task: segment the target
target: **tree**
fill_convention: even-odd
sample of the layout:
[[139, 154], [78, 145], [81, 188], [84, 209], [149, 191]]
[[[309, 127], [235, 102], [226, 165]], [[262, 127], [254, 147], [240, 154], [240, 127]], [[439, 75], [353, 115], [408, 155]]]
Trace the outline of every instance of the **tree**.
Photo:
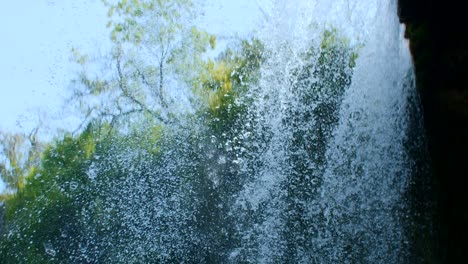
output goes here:
[[216, 42], [215, 37], [193, 26], [195, 14], [191, 0], [136, 0], [128, 1], [103, 1], [108, 8], [109, 21], [108, 26], [111, 30], [112, 51], [109, 57], [105, 58], [103, 72], [98, 75], [92, 71], [92, 62], [89, 56], [83, 56], [77, 50], [73, 50], [74, 60], [83, 66], [83, 70], [74, 81], [74, 90], [70, 101], [77, 101], [78, 105], [85, 116], [83, 125], [95, 118], [102, 118], [109, 121], [112, 127], [121, 121], [141, 117], [156, 119], [165, 123], [178, 109], [186, 106], [177, 105], [177, 95], [187, 90], [195, 80], [202, 61], [202, 55], [209, 47], [214, 48]]
[[44, 144], [38, 140], [37, 135], [39, 131], [39, 127], [35, 127], [29, 134], [21, 133], [9, 133], [0, 131], [0, 176], [6, 185], [5, 192], [8, 193], [13, 193], [24, 187], [24, 181], [26, 176], [32, 171], [36, 169], [39, 164], [42, 153], [44, 149]]
[[254, 38], [250, 40], [241, 40], [239, 44], [232, 48], [228, 48], [223, 52], [219, 56], [215, 61], [209, 59], [205, 62], [195, 85], [195, 90], [202, 102], [200, 110], [202, 115], [207, 112], [209, 125], [214, 132], [221, 135], [221, 132], [228, 132], [237, 121], [242, 118], [242, 113], [246, 111], [247, 105], [242, 102], [250, 86], [255, 84], [259, 77], [259, 70], [260, 66], [264, 60], [264, 48], [262, 43], [257, 39]]
[[28, 263], [45, 263], [52, 260], [76, 260], [80, 262], [80, 245], [86, 242], [82, 233], [86, 222], [82, 221], [82, 210], [86, 205], [94, 204], [90, 179], [87, 177], [86, 170], [95, 150], [96, 139], [89, 126], [88, 129], [77, 138], [66, 136], [61, 140], [57, 140], [55, 146], [49, 146], [44, 152], [41, 164], [38, 168], [30, 172], [24, 180], [24, 186], [5, 200], [6, 209], [5, 214], [5, 230], [0, 235], [0, 258], [7, 263], [19, 262]]

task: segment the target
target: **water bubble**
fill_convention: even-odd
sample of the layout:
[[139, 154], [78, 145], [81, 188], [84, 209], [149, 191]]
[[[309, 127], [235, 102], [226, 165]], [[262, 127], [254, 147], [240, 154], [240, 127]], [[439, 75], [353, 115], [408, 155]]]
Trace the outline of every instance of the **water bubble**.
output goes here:
[[96, 172], [94, 168], [89, 168], [87, 172], [86, 171], [86, 175], [87, 175], [89, 179], [94, 180], [95, 180], [96, 176]]
[[78, 183], [74, 182], [70, 182], [69, 186], [70, 184], [70, 189], [74, 191], [75, 190], [78, 188]]
[[226, 164], [226, 157], [224, 156], [220, 156], [218, 160], [218, 164], [223, 165], [221, 164]]
[[355, 111], [350, 114], [350, 118], [351, 120], [355, 120], [357, 121], [361, 120], [362, 113], [359, 111]]
[[211, 151], [207, 154], [207, 157], [211, 159], [212, 158], [214, 157], [214, 153], [215, 152]]
[[48, 256], [49, 255], [53, 257], [57, 255], [56, 254], [57, 252], [55, 251], [50, 243], [44, 243], [45, 252]]
[[230, 144], [228, 143], [226, 143], [225, 146], [225, 150], [228, 152], [232, 151], [232, 148]]
[[318, 183], [318, 179], [317, 178], [313, 178], [312, 180], [311, 178], [311, 182], [313, 185], [317, 185]]

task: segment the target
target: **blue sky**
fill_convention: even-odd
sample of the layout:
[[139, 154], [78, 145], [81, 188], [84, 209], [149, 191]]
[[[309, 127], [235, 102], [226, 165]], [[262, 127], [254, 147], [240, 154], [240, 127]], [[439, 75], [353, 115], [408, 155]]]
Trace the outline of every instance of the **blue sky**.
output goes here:
[[[63, 99], [66, 95], [69, 82], [74, 76], [74, 66], [70, 61], [70, 49], [75, 46], [84, 51], [95, 52], [99, 49], [105, 51], [109, 44], [107, 30], [105, 26], [107, 22], [107, 11], [100, 0], [79, 0], [74, 1], [46, 0], [16, 0], [3, 2], [0, 8], [0, 70], [0, 130], [18, 131], [29, 130], [38, 121], [39, 117], [46, 118], [46, 122], [51, 124], [52, 128], [56, 126], [66, 126], [67, 118], [73, 114], [61, 112]], [[257, 1], [247, 0], [201, 0], [203, 11], [202, 26], [213, 33], [226, 34], [244, 33], [253, 29], [259, 15]]]
[[99, 0], [63, 1], [41, 0], [28, 1], [22, 0], [4, 1], [0, 9], [0, 33], [1, 37], [0, 44], [0, 130], [17, 130], [28, 129], [32, 122], [36, 122], [39, 111], [45, 112], [50, 116], [55, 116], [62, 103], [62, 98], [65, 94], [68, 81], [73, 77], [73, 66], [70, 62], [70, 50], [72, 46], [90, 49], [95, 46], [104, 46], [107, 40], [105, 9]]

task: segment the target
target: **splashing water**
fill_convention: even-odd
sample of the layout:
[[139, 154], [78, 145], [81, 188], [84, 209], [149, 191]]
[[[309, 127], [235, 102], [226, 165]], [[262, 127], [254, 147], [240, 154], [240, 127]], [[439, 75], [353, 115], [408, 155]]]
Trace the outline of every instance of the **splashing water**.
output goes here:
[[[265, 6], [265, 25], [258, 35], [265, 47], [264, 62], [261, 66], [258, 82], [251, 83], [248, 91], [238, 104], [246, 108], [246, 112], [226, 133], [214, 135], [202, 122], [194, 126], [199, 134], [190, 134], [193, 128], [171, 127], [172, 135], [162, 145], [179, 145], [177, 149], [166, 148], [159, 159], [140, 149], [113, 150], [109, 153], [123, 153], [121, 158], [113, 155], [100, 165], [96, 174], [105, 174], [118, 158], [122, 175], [131, 175], [98, 187], [106, 194], [104, 203], [117, 215], [122, 229], [117, 260], [129, 259], [168, 261], [254, 263], [399, 263], [408, 261], [408, 238], [405, 232], [405, 220], [409, 212], [404, 196], [412, 173], [409, 166], [410, 158], [404, 145], [410, 128], [408, 117], [410, 98], [414, 97], [412, 66], [407, 43], [403, 37], [403, 27], [398, 23], [395, 1], [277, 1]], [[111, 238], [93, 237], [92, 241], [105, 241]]]
[[[58, 182], [64, 174], [71, 173], [74, 178], [55, 185], [63, 187], [53, 195], [64, 197], [68, 210], [62, 210], [60, 202], [51, 203], [45, 195], [39, 195], [30, 207], [38, 206], [32, 214], [25, 210], [32, 222], [11, 227], [7, 239], [13, 245], [26, 237], [31, 241], [45, 241], [39, 253], [45, 259], [63, 259], [76, 263], [410, 263], [412, 238], [411, 207], [408, 193], [415, 171], [414, 152], [422, 153], [423, 132], [408, 43], [403, 39], [404, 27], [398, 23], [395, 0], [303, 0], [283, 1], [277, 0], [261, 4], [265, 20], [258, 37], [263, 46], [262, 60], [256, 77], [245, 84], [246, 90], [227, 107], [227, 112], [237, 110], [237, 116], [228, 121], [193, 113], [165, 125], [142, 124], [135, 133], [130, 131], [89, 143], [86, 134], [70, 149], [83, 144], [90, 158], [79, 164], [82, 154], [73, 156], [74, 165], [59, 171], [54, 177]], [[60, 225], [60, 231], [44, 224], [37, 234], [31, 223], [45, 221], [56, 211], [60, 212], [56, 225]], [[11, 252], [5, 244], [12, 259], [22, 258], [18, 252]], [[24, 255], [22, 260], [28, 261], [30, 256]], [[50, 190], [57, 186], [46, 186]]]
[[[269, 52], [267, 61], [262, 67], [260, 84], [253, 90], [251, 96], [256, 97], [251, 118], [256, 124], [256, 142], [263, 141], [264, 145], [243, 168], [248, 179], [233, 210], [242, 219], [238, 225], [241, 242], [232, 257], [233, 262], [241, 261], [270, 263], [276, 262], [325, 263], [400, 263], [408, 261], [408, 239], [405, 235], [405, 220], [409, 213], [404, 198], [410, 179], [409, 157], [404, 144], [409, 132], [408, 110], [414, 93], [411, 59], [407, 42], [403, 39], [404, 27], [398, 23], [395, 1], [278, 1], [272, 9], [270, 18], [262, 36]], [[328, 38], [316, 34], [330, 29], [330, 25], [339, 30], [351, 50], [338, 52], [339, 48], [324, 45]], [[353, 48], [360, 51], [355, 67], [347, 66]], [[336, 43], [341, 36], [333, 36]], [[307, 69], [309, 74], [301, 76]]]

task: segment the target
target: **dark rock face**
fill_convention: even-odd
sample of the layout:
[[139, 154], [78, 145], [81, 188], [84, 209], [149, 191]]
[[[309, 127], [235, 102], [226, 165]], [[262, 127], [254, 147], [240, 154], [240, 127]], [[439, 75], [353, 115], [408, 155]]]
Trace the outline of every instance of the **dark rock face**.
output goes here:
[[428, 144], [432, 168], [432, 175], [433, 189], [431, 193], [436, 205], [434, 210], [433, 219], [435, 235], [433, 239], [434, 256], [426, 260], [438, 263], [468, 263], [468, 185], [463, 183], [468, 182], [468, 74], [467, 59], [468, 55], [467, 42], [468, 31], [467, 26], [468, 13], [463, 7], [463, 1], [449, 0], [399, 0], [399, 14], [401, 22], [406, 24], [406, 36], [410, 41], [410, 46], [415, 66], [417, 87], [421, 95], [424, 111], [424, 120], [428, 137]]

